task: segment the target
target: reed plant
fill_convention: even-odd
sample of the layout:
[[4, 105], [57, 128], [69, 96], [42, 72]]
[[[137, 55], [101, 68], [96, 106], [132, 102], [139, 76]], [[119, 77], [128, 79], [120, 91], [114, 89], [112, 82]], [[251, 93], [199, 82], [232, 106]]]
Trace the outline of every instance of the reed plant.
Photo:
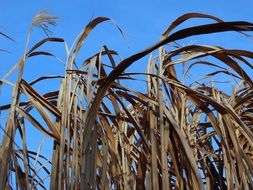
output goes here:
[[[24, 53], [17, 62], [1, 79], [1, 86], [9, 86], [13, 89], [11, 101], [1, 105], [0, 110], [8, 115], [6, 123], [1, 126], [3, 130], [0, 148], [0, 189], [45, 189], [60, 190], [65, 189], [76, 190], [99, 189], [103, 190], [116, 189], [156, 190], [163, 189], [218, 189], [253, 189], [253, 95], [252, 66], [253, 51], [240, 49], [230, 49], [212, 44], [196, 44], [180, 45], [182, 40], [190, 41], [191, 37], [196, 35], [208, 38], [209, 34], [226, 32], [228, 36], [233, 32], [244, 38], [249, 38], [253, 28], [253, 23], [241, 21], [227, 22], [213, 16], [199, 13], [189, 13], [181, 16], [171, 23], [161, 36], [158, 42], [145, 49], [122, 60], [117, 52], [104, 45], [102, 49], [95, 54], [82, 60], [78, 59], [87, 37], [96, 26], [111, 19], [104, 17], [97, 17], [89, 23], [78, 36], [72, 48], [68, 48], [62, 38], [48, 37], [33, 45], [30, 42], [30, 37], [33, 33], [33, 28], [38, 27], [49, 33], [49, 25], [55, 25], [57, 18], [41, 11], [33, 20], [28, 35]], [[65, 72], [60, 75], [41, 76], [33, 81], [25, 80], [24, 72], [28, 61], [32, 56], [41, 59], [46, 56], [54, 56], [51, 52], [40, 50], [48, 43], [58, 46], [65, 46], [67, 58], [65, 62]], [[48, 157], [35, 150], [28, 149], [30, 142], [26, 140], [31, 126], [53, 143]], [[60, 84], [55, 91], [48, 91], [42, 94], [34, 85], [52, 80], [61, 80]], [[139, 63], [146, 55], [150, 56], [145, 71], [127, 72], [127, 68]], [[180, 27], [183, 23], [195, 18], [203, 19], [207, 23], [184, 28]], [[190, 78], [192, 70], [197, 67], [206, 73], [198, 78]], [[214, 80], [218, 78], [229, 81], [225, 88]], [[7, 78], [17, 71], [18, 75], [14, 83]], [[12, 40], [7, 34], [0, 33], [7, 40]], [[21, 141], [16, 140], [17, 136], [21, 136]], [[49, 178], [50, 185], [44, 181]], [[113, 22], [121, 33], [121, 29]], [[141, 90], [136, 84], [141, 85]], [[26, 101], [21, 100], [24, 96]], [[214, 71], [210, 72], [211, 67]]]

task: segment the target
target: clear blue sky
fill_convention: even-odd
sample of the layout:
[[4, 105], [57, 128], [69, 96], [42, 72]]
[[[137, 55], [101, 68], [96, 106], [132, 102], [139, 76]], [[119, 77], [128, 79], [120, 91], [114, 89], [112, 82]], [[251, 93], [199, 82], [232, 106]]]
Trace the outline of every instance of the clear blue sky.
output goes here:
[[[99, 50], [101, 45], [107, 44], [111, 48], [117, 50], [123, 58], [143, 49], [157, 41], [164, 30], [173, 20], [184, 13], [193, 12], [200, 12], [217, 16], [225, 20], [242, 20], [253, 21], [252, 11], [253, 9], [253, 1], [247, 0], [243, 1], [229, 0], [156, 0], [151, 1], [139, 0], [108, 0], [104, 1], [100, 0], [74, 0], [70, 1], [62, 0], [45, 0], [41, 1], [23, 0], [0, 0], [0, 31], [4, 32], [11, 36], [16, 42], [12, 43], [0, 37], [0, 49], [5, 49], [11, 52], [11, 55], [1, 53], [1, 61], [5, 62], [1, 64], [0, 77], [17, 61], [19, 56], [23, 53], [25, 40], [29, 26], [33, 17], [38, 11], [47, 9], [51, 14], [59, 17], [60, 19], [56, 27], [51, 27], [55, 37], [63, 37], [70, 47], [77, 35], [91, 19], [100, 16], [110, 17], [116, 21], [124, 31], [128, 47], [117, 30], [110, 22], [106, 23], [96, 29], [88, 39], [83, 52], [85, 52], [81, 58], [88, 56]], [[32, 37], [31, 46], [44, 36], [40, 32], [35, 30]], [[232, 38], [225, 38], [220, 41], [223, 44], [229, 43]], [[64, 59], [64, 55], [57, 54], [58, 50], [53, 49], [60, 58]], [[44, 66], [37, 72], [46, 71], [47, 67]], [[60, 68], [52, 66], [52, 73]], [[234, 44], [240, 44], [240, 41], [235, 41]], [[41, 68], [40, 63], [35, 68]], [[196, 42], [193, 38], [188, 40]], [[140, 66], [136, 64], [137, 69]], [[196, 39], [201, 40], [198, 36]], [[27, 79], [33, 79], [28, 77]]]
[[[243, 1], [229, 0], [157, 0], [150, 1], [140, 0], [108, 0], [104, 1], [100, 0], [74, 0], [70, 1], [62, 0], [45, 0], [41, 1], [23, 0], [0, 0], [0, 31], [4, 32], [11, 36], [15, 41], [15, 43], [10, 42], [0, 36], [0, 49], [5, 49], [11, 53], [1, 53], [1, 60], [0, 78], [14, 64], [23, 53], [27, 32], [32, 19], [36, 13], [42, 10], [48, 10], [51, 14], [60, 17], [59, 21], [56, 27], [51, 27], [55, 37], [60, 37], [64, 38], [70, 47], [78, 34], [91, 19], [100, 16], [110, 17], [117, 22], [119, 26], [123, 29], [127, 43], [127, 45], [116, 28], [109, 22], [103, 24], [95, 29], [89, 37], [80, 56], [80, 60], [85, 58], [100, 50], [101, 45], [105, 44], [110, 48], [118, 51], [122, 58], [124, 58], [145, 48], [157, 41], [164, 30], [173, 20], [184, 13], [193, 12], [199, 12], [214, 15], [226, 21], [241, 20], [253, 21], [252, 11], [253, 9], [253, 1], [247, 0]], [[53, 59], [48, 59], [47, 63], [40, 63], [40, 59], [34, 59], [30, 61], [38, 63], [27, 64], [25, 72], [25, 76], [27, 80], [31, 80], [44, 73], [51, 74], [62, 73], [64, 68], [61, 64], [57, 65]], [[212, 45], [218, 44], [231, 45], [231, 39], [235, 47], [245, 47], [245, 41], [235, 40], [237, 38], [230, 35], [221, 35], [220, 40], [213, 42], [216, 37], [205, 37], [203, 42], [201, 37], [191, 38], [185, 42], [204, 43]], [[49, 50], [64, 61], [66, 57], [62, 52], [64, 52], [63, 45], [58, 44], [53, 46], [47, 46], [42, 50]], [[46, 36], [36, 29], [31, 38], [30, 46]], [[135, 64], [134, 68], [139, 70], [144, 66], [140, 64]], [[32, 69], [33, 75], [28, 74]], [[194, 21], [187, 24], [194, 23]]]
[[[84, 46], [80, 59], [83, 59], [99, 51], [101, 46], [105, 44], [110, 48], [118, 51], [123, 59], [149, 46], [159, 40], [161, 34], [170, 23], [180, 15], [190, 12], [199, 12], [214, 15], [226, 21], [239, 20], [253, 21], [252, 10], [253, 12], [253, 0], [238, 1], [234, 0], [154, 0], [152, 1], [144, 0], [74, 0], [70, 1], [62, 0], [0, 0], [0, 31], [5, 33], [13, 38], [16, 42], [11, 42], [0, 36], [0, 49], [5, 49], [11, 53], [6, 53], [0, 52], [0, 78], [16, 63], [23, 52], [27, 33], [33, 17], [36, 13], [42, 10], [48, 10], [51, 14], [60, 17], [57, 26], [50, 28], [54, 32], [53, 36], [64, 38], [70, 47], [78, 34], [91, 19], [100, 16], [110, 17], [123, 29], [128, 46], [116, 28], [109, 22], [103, 24], [94, 30]], [[25, 75], [25, 79], [30, 81], [38, 77], [42, 74], [63, 74], [64, 66], [60, 63], [51, 58], [40, 59], [32, 58], [26, 66]], [[231, 40], [236, 47], [252, 50], [252, 40], [241, 41], [230, 37], [221, 37], [218, 44], [230, 45]], [[44, 47], [41, 49], [51, 51], [65, 62], [66, 55], [63, 54], [64, 48], [62, 44]], [[11, 93], [11, 89], [7, 87], [3, 87], [0, 97], [0, 105], [7, 101], [10, 101]], [[34, 30], [31, 40], [30, 46], [46, 36], [38, 30]], [[214, 38], [205, 38], [205, 41], [198, 37], [192, 38], [188, 40], [215, 45]], [[144, 71], [144, 65], [140, 64], [136, 64], [131, 67], [140, 71]], [[39, 144], [38, 139], [43, 137], [31, 138], [35, 146]], [[47, 85], [45, 89], [51, 88], [51, 85]], [[15, 82], [15, 77], [9, 79]], [[4, 125], [2, 118], [0, 124]], [[0, 140], [2, 135], [0, 131]], [[248, 42], [246, 47], [245, 42]]]
[[[158, 40], [160, 35], [167, 26], [172, 21], [177, 17], [188, 12], [201, 12], [214, 15], [225, 20], [244, 20], [253, 21], [252, 13], [253, 7], [253, 1], [247, 0], [243, 1], [229, 0], [156, 0], [151, 1], [139, 0], [108, 0], [104, 1], [100, 0], [74, 0], [70, 1], [62, 0], [45, 0], [41, 1], [23, 0], [0, 0], [0, 25], [4, 32], [8, 34], [16, 40], [16, 44], [11, 45], [11, 49], [17, 46], [22, 50], [28, 27], [34, 15], [41, 10], [46, 9], [54, 15], [58, 16], [60, 20], [57, 26], [52, 29], [56, 36], [64, 37], [70, 46], [76, 36], [90, 19], [99, 16], [105, 16], [114, 19], [121, 27], [124, 30], [129, 47], [124, 46], [124, 42], [115, 28], [111, 27], [110, 24], [106, 24], [95, 31], [89, 42], [94, 43], [92, 37], [96, 37], [96, 44], [98, 48], [101, 43], [111, 43], [124, 57], [144, 48]], [[0, 47], [3, 48], [4, 41], [0, 39], [2, 44]], [[23, 52], [15, 51], [16, 54]]]
[[[70, 1], [62, 0], [45, 0], [41, 1], [23, 0], [0, 0], [0, 31], [5, 32], [14, 39], [17, 43], [12, 43], [0, 38], [0, 48], [8, 50], [16, 56], [11, 56], [15, 61], [23, 52], [27, 31], [33, 17], [38, 11], [46, 9], [52, 14], [59, 17], [60, 19], [56, 27], [51, 28], [54, 32], [54, 36], [63, 37], [70, 46], [78, 34], [87, 23], [93, 18], [99, 16], [105, 16], [114, 19], [124, 31], [128, 45], [128, 47], [115, 28], [109, 23], [104, 24], [96, 29], [87, 41], [87, 55], [89, 55], [89, 51], [94, 52], [98, 51], [101, 44], [108, 44], [109, 47], [118, 51], [124, 58], [150, 45], [159, 39], [160, 35], [168, 25], [172, 21], [177, 17], [188, 12], [200, 12], [214, 15], [225, 20], [244, 20], [253, 21], [252, 11], [253, 9], [253, 1], [247, 0], [243, 1], [229, 0], [156, 0], [151, 1], [139, 0], [108, 0], [104, 1], [100, 0], [74, 0]], [[39, 32], [35, 31], [32, 39], [34, 43], [40, 39]], [[4, 70], [11, 66], [6, 63], [3, 66]], [[6, 58], [10, 59], [10, 55], [0, 55]], [[1, 68], [0, 77], [3, 71]]]

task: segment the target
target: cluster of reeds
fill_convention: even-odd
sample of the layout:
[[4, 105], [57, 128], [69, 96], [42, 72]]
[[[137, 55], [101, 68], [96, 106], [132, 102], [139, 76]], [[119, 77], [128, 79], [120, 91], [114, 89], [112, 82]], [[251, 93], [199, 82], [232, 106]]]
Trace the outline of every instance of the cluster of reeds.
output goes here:
[[[1, 80], [1, 85], [9, 85], [13, 87], [13, 96], [11, 101], [1, 105], [0, 110], [8, 114], [0, 148], [0, 189], [45, 189], [50, 186], [52, 190], [57, 189], [134, 189], [138, 190], [181, 189], [253, 189], [253, 95], [252, 66], [253, 52], [237, 49], [226, 49], [218, 46], [197, 44], [181, 46], [175, 42], [192, 36], [233, 31], [246, 35], [253, 30], [253, 23], [243, 22], [225, 22], [215, 17], [197, 13], [185, 14], [174, 21], [165, 31], [157, 43], [121, 61], [117, 52], [105, 46], [96, 54], [80, 62], [76, 62], [80, 50], [92, 29], [109, 18], [101, 17], [92, 20], [79, 35], [72, 50], [67, 48], [66, 69], [62, 76], [42, 76], [33, 81], [26, 81], [23, 76], [26, 62], [32, 56], [52, 56], [50, 52], [38, 50], [46, 43], [65, 42], [62, 38], [47, 37], [30, 48], [29, 40], [33, 27], [39, 26], [47, 32], [49, 24], [55, 24], [55, 18], [40, 12], [34, 19], [28, 37], [25, 51], [17, 63]], [[50, 137], [53, 142], [50, 158], [26, 147], [29, 143], [26, 139], [28, 125], [36, 128], [38, 132]], [[215, 71], [204, 75], [211, 83], [202, 83], [197, 80], [192, 84], [188, 84], [180, 79], [179, 72], [186, 76], [198, 64], [201, 68], [212, 67]], [[41, 94], [34, 84], [61, 78], [61, 84], [57, 90]], [[236, 82], [231, 92], [219, 87], [212, 79], [220, 74]], [[193, 18], [211, 19], [212, 23], [175, 30], [178, 25]], [[127, 68], [150, 53], [145, 72], [126, 72]], [[19, 74], [15, 83], [11, 83], [7, 78], [17, 69]], [[134, 85], [137, 81], [147, 89], [141, 91]], [[22, 142], [15, 142], [17, 134], [21, 136]], [[46, 177], [50, 177], [50, 185], [43, 182]], [[21, 101], [20, 95], [26, 97], [27, 101]], [[39, 176], [42, 169], [47, 176]], [[179, 69], [178, 65], [184, 65], [185, 69]], [[131, 85], [124, 85], [126, 81]], [[30, 110], [37, 110], [35, 114]]]

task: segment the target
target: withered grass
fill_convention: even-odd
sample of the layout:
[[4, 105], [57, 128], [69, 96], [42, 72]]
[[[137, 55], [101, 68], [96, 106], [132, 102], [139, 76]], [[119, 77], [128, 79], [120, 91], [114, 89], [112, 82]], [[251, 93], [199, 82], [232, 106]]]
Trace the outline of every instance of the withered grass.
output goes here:
[[[253, 189], [253, 95], [252, 66], [253, 52], [239, 49], [228, 49], [218, 46], [197, 44], [180, 46], [178, 41], [193, 36], [231, 31], [241, 33], [242, 37], [249, 36], [253, 28], [253, 23], [240, 21], [234, 22], [225, 22], [215, 17], [198, 13], [191, 13], [183, 15], [170, 24], [157, 43], [121, 61], [117, 52], [105, 46], [96, 54], [80, 62], [76, 61], [81, 49], [92, 29], [101, 23], [111, 19], [102, 17], [92, 20], [78, 36], [73, 49], [66, 48], [67, 56], [65, 74], [52, 76], [41, 76], [33, 81], [25, 81], [24, 76], [25, 63], [32, 56], [54, 56], [50, 52], [38, 50], [46, 43], [64, 46], [64, 39], [53, 37], [44, 38], [30, 48], [30, 38], [34, 27], [40, 27], [49, 35], [48, 25], [54, 25], [57, 18], [41, 11], [33, 20], [27, 39], [25, 51], [17, 63], [1, 80], [1, 85], [10, 85], [13, 89], [12, 100], [0, 106], [0, 110], [8, 114], [0, 148], [0, 189], [46, 189], [45, 179], [50, 178], [50, 189], [54, 190], [121, 189], [151, 190], [168, 189], [232, 189]], [[42, 133], [53, 141], [53, 146], [49, 157], [43, 156], [39, 150], [28, 150], [27, 125], [35, 127], [38, 133]], [[186, 77], [197, 64], [204, 68], [213, 67], [215, 71], [202, 76], [211, 82], [203, 84], [198, 78], [190, 85], [179, 77], [179, 71]], [[33, 84], [60, 79], [61, 83], [57, 90], [41, 94]], [[145, 72], [126, 72], [126, 69], [146, 55], [150, 56]], [[209, 19], [207, 24], [176, 30], [177, 26], [193, 18]], [[222, 88], [212, 80], [219, 74], [236, 82], [233, 88], [229, 83], [227, 87], [233, 91]], [[17, 69], [19, 74], [15, 83], [9, 82], [8, 77]], [[15, 145], [15, 137], [19, 133], [22, 139], [21, 144]], [[138, 81], [147, 90], [140, 90], [134, 85]], [[30, 110], [36, 110], [42, 119], [36, 117]], [[22, 94], [29, 101], [23, 102], [19, 99]], [[186, 69], [181, 71], [176, 65], [185, 65]], [[7, 40], [13, 40], [4, 33], [0, 33]], [[43, 170], [48, 176], [41, 176], [39, 170]], [[40, 169], [34, 167], [34, 162], [40, 165]], [[125, 81], [133, 85], [125, 86]], [[10, 179], [15, 177], [15, 183]], [[116, 26], [122, 34], [121, 29]]]

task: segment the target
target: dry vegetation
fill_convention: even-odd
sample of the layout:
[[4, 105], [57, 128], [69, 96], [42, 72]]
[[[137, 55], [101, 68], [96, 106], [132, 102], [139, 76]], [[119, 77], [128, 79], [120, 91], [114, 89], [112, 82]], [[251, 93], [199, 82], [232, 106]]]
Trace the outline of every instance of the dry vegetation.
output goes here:
[[[29, 58], [35, 56], [52, 56], [50, 52], [38, 50], [44, 44], [57, 42], [64, 43], [64, 39], [48, 37], [42, 40], [29, 49], [29, 40], [33, 27], [40, 27], [47, 32], [49, 24], [55, 24], [55, 18], [41, 12], [34, 19], [29, 33], [25, 52], [18, 62], [1, 80], [1, 85], [9, 85], [13, 87], [12, 101], [0, 106], [1, 111], [8, 113], [1, 144], [0, 155], [0, 189], [47, 189], [43, 179], [50, 178], [50, 189], [134, 189], [138, 190], [179, 189], [253, 189], [253, 95], [252, 66], [253, 52], [236, 49], [227, 49], [217, 46], [191, 45], [181, 46], [174, 42], [191, 36], [232, 31], [239, 32], [244, 37], [249, 35], [248, 31], [253, 31], [253, 23], [243, 22], [225, 22], [215, 17], [194, 13], [184, 15], [175, 20], [165, 31], [158, 42], [144, 50], [123, 60], [119, 60], [117, 52], [104, 46], [103, 50], [81, 62], [77, 62], [76, 59], [85, 40], [95, 26], [110, 19], [102, 17], [92, 20], [79, 35], [73, 48], [67, 51], [66, 71], [62, 76], [43, 76], [31, 82], [24, 80], [24, 66]], [[51, 138], [53, 142], [52, 150], [48, 158], [40, 154], [40, 151], [28, 150], [27, 125], [35, 127], [41, 133]], [[199, 83], [197, 79], [191, 86], [183, 82], [177, 74], [182, 71], [186, 77], [196, 65], [215, 68], [214, 72], [208, 73], [203, 77], [210, 78], [209, 84]], [[33, 85], [61, 78], [61, 83], [58, 90], [42, 94]], [[148, 54], [151, 54], [145, 72], [133, 73], [126, 72], [127, 68]], [[228, 83], [227, 88], [232, 88], [232, 93], [210, 81], [219, 73], [235, 82], [234, 88]], [[194, 17], [206, 19], [208, 24], [190, 27], [173, 32], [178, 25]], [[125, 87], [125, 81], [133, 84], [137, 81], [147, 88], [144, 92], [135, 87]], [[11, 83], [7, 78], [17, 69], [19, 74], [15, 83]], [[23, 141], [17, 145], [14, 138], [19, 134]], [[43, 119], [39, 119], [30, 110], [35, 110]], [[176, 65], [184, 65], [186, 69], [177, 69]], [[19, 99], [21, 95], [28, 99], [24, 102]], [[42, 169], [47, 176], [40, 176]], [[9, 37], [1, 32], [1, 36]]]

